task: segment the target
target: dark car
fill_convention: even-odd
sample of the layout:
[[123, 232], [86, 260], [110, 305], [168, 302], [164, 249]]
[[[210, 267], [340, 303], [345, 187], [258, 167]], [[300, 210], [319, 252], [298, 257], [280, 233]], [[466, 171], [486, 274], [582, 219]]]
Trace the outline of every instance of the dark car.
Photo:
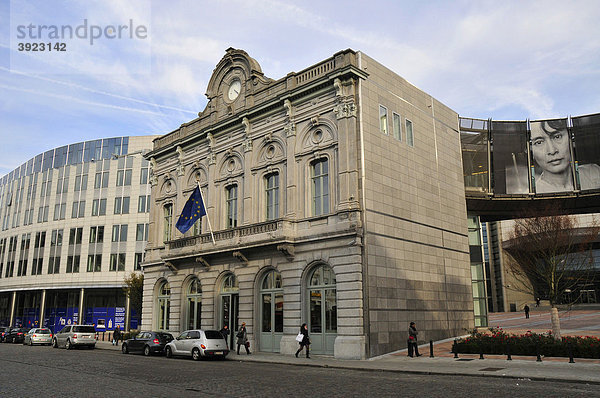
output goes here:
[[5, 334], [4, 341], [8, 343], [23, 343], [25, 335], [26, 335], [29, 330], [30, 329], [24, 328], [11, 328], [10, 331]]
[[0, 327], [0, 342], [4, 342], [5, 334], [9, 332], [10, 331], [10, 327]]
[[173, 336], [169, 333], [150, 331], [143, 331], [136, 336], [123, 342], [122, 347], [122, 353], [125, 354], [137, 352], [138, 353], [142, 353], [147, 356], [156, 353], [164, 354], [166, 344], [173, 340]]

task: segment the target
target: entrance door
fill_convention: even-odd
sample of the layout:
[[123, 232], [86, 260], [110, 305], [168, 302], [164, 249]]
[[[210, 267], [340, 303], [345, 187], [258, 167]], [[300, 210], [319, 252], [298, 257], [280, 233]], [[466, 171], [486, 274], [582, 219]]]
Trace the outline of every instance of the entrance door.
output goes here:
[[230, 331], [228, 345], [232, 350], [235, 345], [235, 334], [237, 333], [239, 321], [238, 317], [239, 299], [239, 294], [221, 294], [221, 315], [222, 323], [221, 328], [226, 325]]
[[261, 285], [260, 297], [261, 295], [261, 310], [260, 317], [261, 321], [260, 340], [260, 351], [273, 352], [280, 352], [280, 342], [283, 335], [283, 293], [280, 273], [274, 270], [266, 274]]
[[335, 275], [330, 267], [323, 265], [315, 269], [309, 281], [308, 293], [309, 301], [309, 334], [311, 341], [311, 351], [316, 354], [334, 355], [334, 343], [337, 336], [337, 315], [336, 286]]
[[228, 342], [229, 349], [233, 349], [235, 341], [235, 334], [237, 333], [239, 322], [238, 315], [239, 309], [239, 287], [237, 279], [233, 273], [230, 273], [224, 277], [220, 292], [221, 310], [220, 317], [221, 325], [215, 329], [220, 329], [224, 326], [227, 325], [230, 332]]

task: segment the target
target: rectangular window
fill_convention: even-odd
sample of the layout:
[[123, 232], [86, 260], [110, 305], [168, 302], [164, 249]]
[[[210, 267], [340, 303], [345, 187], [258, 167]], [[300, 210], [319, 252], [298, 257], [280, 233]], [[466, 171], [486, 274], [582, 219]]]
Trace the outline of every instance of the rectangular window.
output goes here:
[[321, 159], [314, 162], [311, 167], [312, 177], [312, 211], [314, 216], [317, 216], [329, 213], [329, 198], [328, 175], [328, 159]]
[[64, 220], [66, 215], [66, 203], [55, 204], [54, 215], [54, 220]]
[[145, 239], [145, 225], [148, 225], [146, 224], [137, 224], [136, 229], [136, 241], [144, 241]]
[[129, 211], [130, 197], [123, 197], [122, 200], [122, 209], [121, 214], [129, 214]]
[[102, 177], [102, 173], [96, 173], [95, 176], [94, 187], [95, 189], [99, 189], [101, 186]]
[[126, 224], [122, 224], [124, 225], [113, 225], [112, 236], [112, 242], [126, 242], [127, 240], [128, 225]]
[[387, 135], [388, 133], [387, 112], [387, 108], [381, 105], [379, 107], [379, 112], [380, 130], [382, 133]]
[[406, 136], [407, 138], [407, 144], [412, 147], [414, 146], [413, 127], [413, 125], [411, 121], [407, 119], [405, 121]]
[[90, 227], [90, 234], [89, 243], [103, 243], [104, 227], [105, 226], [92, 226], [94, 227]]
[[141, 266], [140, 263], [143, 262], [144, 256], [143, 258], [143, 253], [135, 253], [134, 260], [134, 270], [136, 271], [141, 270]]
[[114, 207], [114, 214], [121, 214], [122, 200], [122, 198], [121, 197], [117, 197], [115, 198]]
[[401, 116], [393, 111], [393, 136], [400, 141], [402, 141], [401, 120]]
[[82, 242], [82, 238], [83, 228], [72, 228], [70, 229], [69, 238], [69, 245], [81, 244]]
[[163, 218], [164, 216], [163, 224], [164, 228], [163, 233], [163, 241], [170, 241], [171, 239], [172, 221], [173, 205], [171, 204], [166, 204], [163, 208]]
[[78, 201], [80, 202], [75, 201], [74, 203], [73, 201], [72, 212], [72, 218], [83, 218], [85, 214], [85, 201]]
[[99, 205], [99, 199], [94, 199], [92, 203], [92, 216], [96, 216], [98, 215]]
[[144, 213], [146, 210], [146, 197], [145, 195], [141, 195], [138, 199], [138, 213]]
[[123, 186], [124, 176], [124, 170], [119, 170], [117, 171], [116, 186]]
[[272, 173], [274, 174], [267, 175], [265, 179], [266, 187], [266, 220], [272, 220], [278, 218], [279, 214], [279, 177], [278, 173]]
[[79, 272], [80, 262], [80, 255], [76, 255], [74, 256], [68, 256], [67, 259], [66, 272], [69, 273], [77, 273]]
[[88, 255], [87, 272], [101, 272], [101, 268], [102, 256], [101, 254], [94, 254], [96, 255], [90, 254], [92, 255]]
[[226, 188], [226, 198], [227, 224], [227, 228], [233, 228], [237, 227], [237, 203], [238, 189], [237, 185], [233, 185]]
[[140, 185], [144, 185], [148, 183], [148, 168], [143, 168], [141, 169], [140, 180]]
[[111, 254], [110, 257], [109, 267], [109, 271], [116, 271], [117, 267], [118, 258], [118, 254]]

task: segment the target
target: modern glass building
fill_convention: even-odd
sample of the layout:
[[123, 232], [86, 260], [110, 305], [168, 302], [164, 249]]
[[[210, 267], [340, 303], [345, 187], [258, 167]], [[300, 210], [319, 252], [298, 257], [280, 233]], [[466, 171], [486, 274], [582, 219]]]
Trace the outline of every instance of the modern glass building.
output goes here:
[[123, 290], [125, 276], [140, 269], [139, 263], [143, 260], [148, 230], [150, 196], [149, 163], [142, 155], [152, 147], [152, 136], [108, 138], [76, 143], [49, 150], [34, 157], [0, 179], [0, 325], [46, 326], [55, 331], [65, 325], [73, 323], [95, 324], [98, 331], [137, 326], [140, 314], [130, 310], [128, 301]]

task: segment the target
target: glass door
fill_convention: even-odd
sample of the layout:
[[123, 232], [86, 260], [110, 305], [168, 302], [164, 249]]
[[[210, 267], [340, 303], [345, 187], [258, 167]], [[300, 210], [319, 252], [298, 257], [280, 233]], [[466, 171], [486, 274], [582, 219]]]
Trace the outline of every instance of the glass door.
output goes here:
[[261, 298], [261, 310], [260, 317], [261, 321], [260, 340], [260, 351], [273, 352], [280, 352], [280, 342], [283, 335], [283, 293], [281, 281], [281, 276], [278, 271], [273, 270], [266, 274], [261, 285], [261, 290], [260, 294]]
[[321, 266], [314, 271], [311, 277], [308, 290], [309, 304], [309, 335], [311, 342], [311, 351], [316, 354], [333, 355], [335, 339], [337, 336], [337, 309], [335, 277], [331, 268], [326, 266]]
[[221, 294], [221, 319], [222, 321], [221, 328], [226, 325], [230, 331], [229, 337], [227, 342], [230, 349], [234, 349], [236, 341], [235, 335], [237, 332], [239, 325], [238, 311], [239, 305], [239, 294]]

